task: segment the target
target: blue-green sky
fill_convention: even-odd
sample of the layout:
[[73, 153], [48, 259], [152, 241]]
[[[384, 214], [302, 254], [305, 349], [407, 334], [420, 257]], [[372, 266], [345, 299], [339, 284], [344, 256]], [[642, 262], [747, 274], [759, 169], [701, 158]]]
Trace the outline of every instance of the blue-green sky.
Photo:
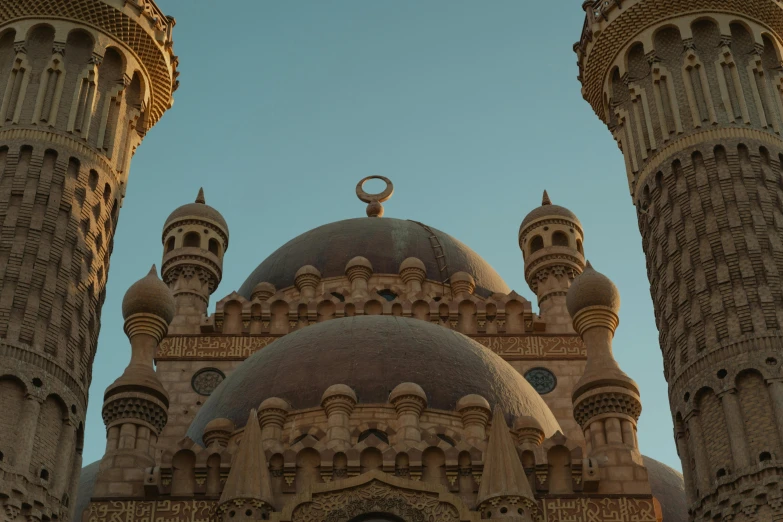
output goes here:
[[579, 37], [584, 17], [579, 0], [426, 0], [351, 0], [274, 2], [263, 0], [157, 0], [162, 10], [176, 18], [174, 53], [180, 56], [180, 84], [173, 107], [147, 136], [135, 155], [115, 242], [89, 408], [84, 463], [101, 458], [106, 436], [100, 416], [102, 392], [122, 371], [129, 359], [129, 345], [123, 333], [120, 304], [126, 288], [161, 260], [161, 228], [169, 212], [179, 205], [193, 200], [202, 185], [208, 202], [224, 214], [232, 235], [224, 266], [224, 278], [211, 303], [235, 290], [266, 256], [295, 235], [324, 223], [364, 215], [365, 206], [355, 198], [354, 186], [360, 178], [376, 173], [393, 179], [396, 195], [385, 204], [386, 216], [418, 220], [455, 236], [486, 258], [516, 291], [536, 302], [525, 281], [516, 235], [523, 216], [539, 204], [545, 188], [555, 202], [576, 212], [584, 226], [586, 254], [596, 268], [615, 280], [622, 296], [621, 322], [613, 345], [621, 367], [640, 384], [644, 408], [639, 426], [641, 451], [678, 469], [666, 389], [636, 215], [629, 196], [623, 158], [610, 134], [581, 97], [573, 44]]

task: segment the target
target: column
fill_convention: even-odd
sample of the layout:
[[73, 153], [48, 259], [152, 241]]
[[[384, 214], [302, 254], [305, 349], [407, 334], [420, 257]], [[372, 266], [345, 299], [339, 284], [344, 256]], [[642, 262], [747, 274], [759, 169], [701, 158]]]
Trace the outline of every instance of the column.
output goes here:
[[591, 435], [592, 446], [594, 449], [602, 447], [606, 445], [607, 443], [606, 437], [604, 429], [604, 422], [601, 420], [595, 420], [589, 424], [589, 427]]
[[35, 437], [42, 400], [36, 396], [29, 394], [25, 398], [25, 403], [22, 415], [19, 424], [17, 435], [17, 449], [15, 453], [17, 472], [27, 476], [29, 471], [29, 467], [32, 455]]
[[728, 431], [730, 444], [735, 470], [740, 470], [750, 465], [750, 460], [744, 428], [743, 419], [737, 395], [736, 394], [736, 389], [730, 389], [718, 395], [721, 401]]
[[[77, 447], [74, 457], [69, 480], [67, 486], [69, 498], [69, 509], [72, 510], [77, 500], [79, 479], [80, 477], [82, 466], [82, 448]], [[72, 522], [81, 522], [75, 520]]]
[[676, 443], [681, 462], [683, 462], [683, 472], [684, 480], [688, 502], [692, 502], [695, 498], [694, 483], [694, 478], [690, 464], [691, 460], [690, 453], [687, 440], [684, 432], [678, 432], [676, 435]]
[[[694, 450], [694, 455], [697, 478], [697, 487], [699, 495], [703, 495], [710, 490], [711, 476], [700, 420], [698, 414], [698, 410], [693, 410], [685, 419], [691, 436], [692, 446]], [[688, 461], [687, 465], [691, 464]]]
[[630, 420], [625, 419], [621, 421], [622, 432], [623, 434], [623, 443], [636, 449], [638, 449], [638, 442], [635, 428]]
[[55, 486], [53, 489], [55, 495], [61, 496], [67, 486], [71, 473], [70, 466], [72, 459], [72, 453], [76, 436], [76, 430], [69, 418], [65, 419], [62, 426], [60, 439], [58, 443], [57, 454], [54, 475]]
[[768, 380], [768, 387], [778, 430], [779, 439], [783, 445], [783, 378], [777, 378]]

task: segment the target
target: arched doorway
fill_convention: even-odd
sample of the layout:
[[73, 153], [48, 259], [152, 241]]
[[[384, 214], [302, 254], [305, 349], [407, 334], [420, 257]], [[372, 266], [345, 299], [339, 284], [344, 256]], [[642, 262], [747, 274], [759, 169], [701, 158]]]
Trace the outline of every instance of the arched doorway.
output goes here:
[[370, 513], [361, 515], [350, 520], [349, 522], [405, 522], [403, 519], [393, 515], [381, 513]]

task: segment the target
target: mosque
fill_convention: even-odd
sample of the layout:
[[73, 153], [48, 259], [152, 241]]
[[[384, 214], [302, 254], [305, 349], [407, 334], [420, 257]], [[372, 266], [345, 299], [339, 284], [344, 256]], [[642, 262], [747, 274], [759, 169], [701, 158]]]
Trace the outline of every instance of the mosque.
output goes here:
[[[683, 475], [640, 453], [637, 432], [643, 402], [637, 384], [614, 361], [612, 339], [620, 323], [620, 296], [616, 286], [585, 259], [586, 234], [574, 213], [543, 195], [542, 204], [522, 217], [518, 237], [526, 281], [536, 297], [536, 306], [512, 290], [481, 256], [449, 234], [412, 220], [384, 216], [383, 205], [395, 192], [391, 179], [372, 175], [355, 186], [366, 216], [322, 224], [288, 241], [258, 265], [239, 289], [212, 297], [221, 282], [230, 235], [228, 223], [200, 189], [194, 202], [175, 208], [161, 228], [162, 260], [124, 294], [122, 311], [132, 359], [102, 397], [107, 449], [101, 460], [83, 467], [84, 417], [110, 258], [131, 158], [146, 133], [171, 105], [178, 74], [172, 39], [174, 23], [150, 0], [0, 0], [0, 505], [3, 522], [323, 522], [464, 522], [488, 519], [533, 522], [783, 521], [783, 284], [783, 60], [783, 7], [778, 0], [586, 0], [583, 33], [575, 46], [584, 96], [615, 137], [626, 160], [629, 189], [638, 212]], [[385, 190], [371, 195], [363, 187], [371, 177], [385, 182]]]

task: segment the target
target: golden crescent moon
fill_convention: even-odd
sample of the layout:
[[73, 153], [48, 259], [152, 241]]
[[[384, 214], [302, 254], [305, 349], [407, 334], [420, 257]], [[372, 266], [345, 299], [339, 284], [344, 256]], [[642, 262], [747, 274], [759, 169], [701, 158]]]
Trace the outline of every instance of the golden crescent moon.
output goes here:
[[[393, 195], [394, 189], [393, 183], [387, 178], [383, 176], [377, 176], [368, 176], [359, 181], [356, 187], [356, 196], [362, 201], [366, 203], [370, 203], [374, 201], [381, 202], [387, 201]], [[364, 191], [362, 187], [365, 182], [372, 179], [380, 179], [386, 183], [386, 188], [381, 192], [377, 194], [370, 194]]]

